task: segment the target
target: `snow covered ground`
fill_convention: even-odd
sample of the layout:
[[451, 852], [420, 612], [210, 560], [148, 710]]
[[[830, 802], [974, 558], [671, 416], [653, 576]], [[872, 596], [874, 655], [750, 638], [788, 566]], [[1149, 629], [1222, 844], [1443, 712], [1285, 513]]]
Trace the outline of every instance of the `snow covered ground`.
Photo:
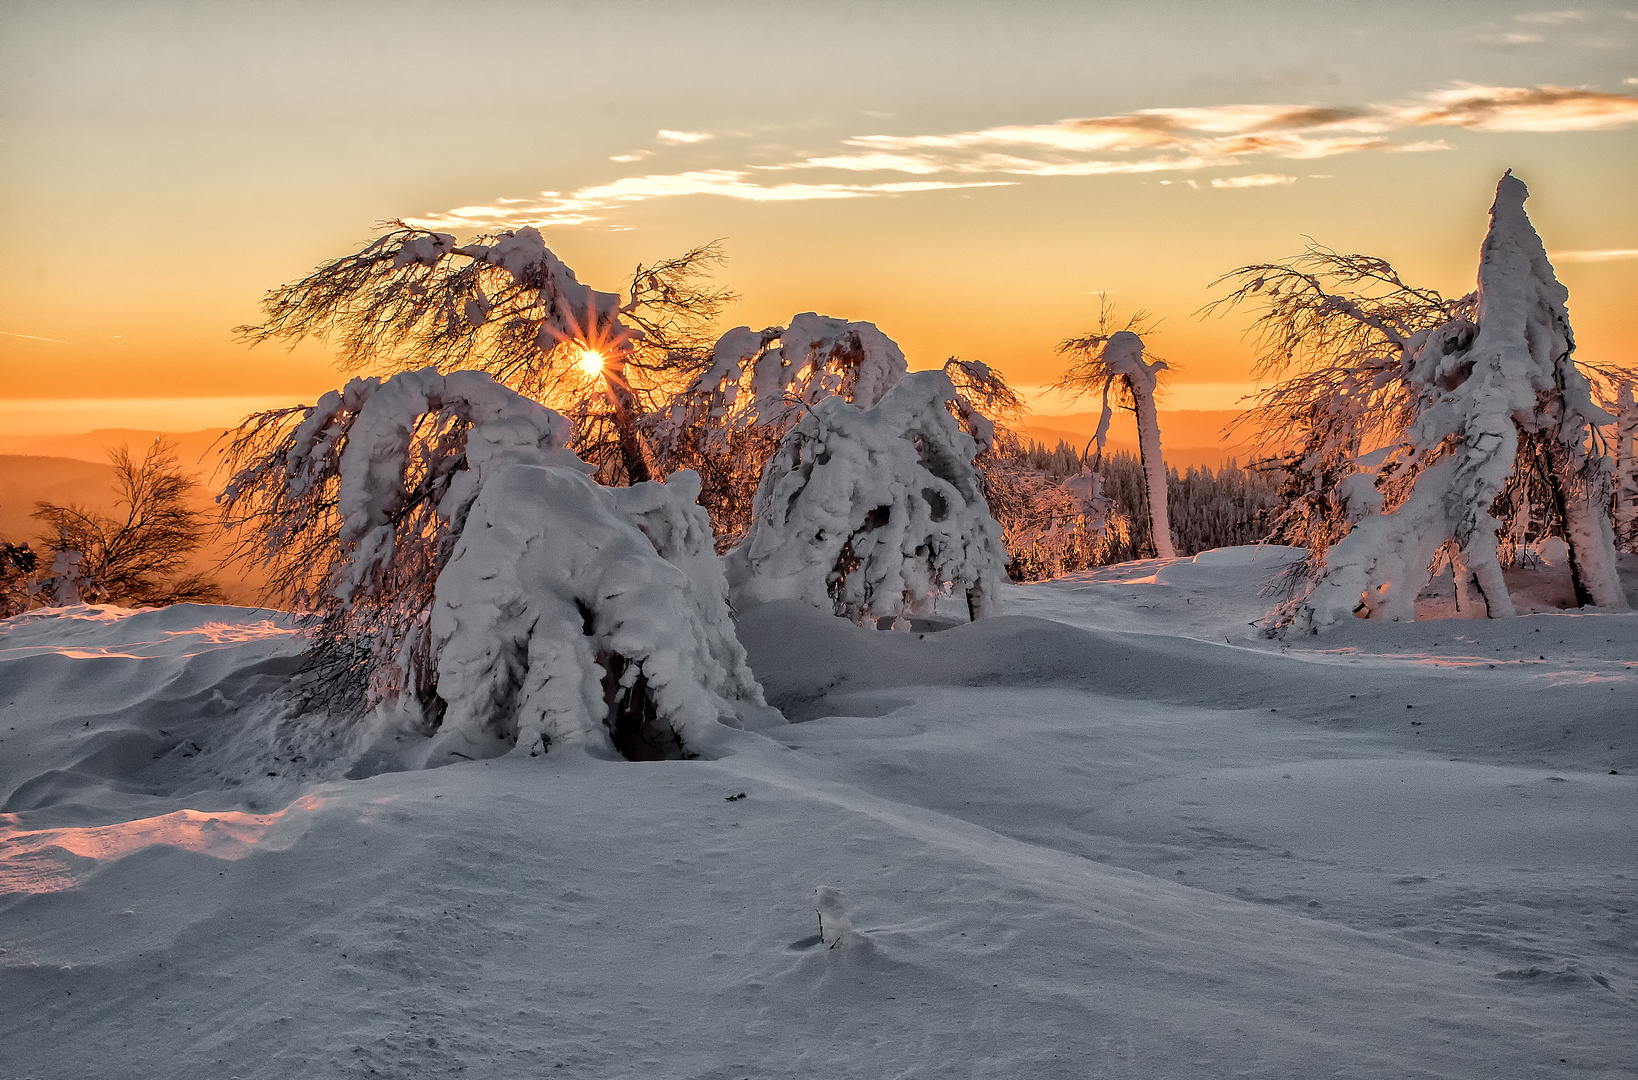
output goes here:
[[[626, 764], [570, 753], [381, 772], [416, 755], [389, 726], [332, 726], [287, 717], [268, 694], [288, 678], [298, 641], [284, 616], [241, 608], [71, 609], [0, 626], [0, 1077], [1086, 1077], [1638, 1076], [1638, 616], [1543, 612], [1505, 621], [1360, 622], [1320, 637], [1270, 642], [1247, 625], [1273, 603], [1257, 592], [1290, 555], [1278, 549], [1233, 549], [1005, 589], [1011, 615], [936, 632], [869, 632], [788, 601], [743, 612], [738, 630], [770, 698], [794, 723], [735, 735], [720, 759]], [[854, 932], [834, 948], [819, 939], [815, 886], [842, 890]]]

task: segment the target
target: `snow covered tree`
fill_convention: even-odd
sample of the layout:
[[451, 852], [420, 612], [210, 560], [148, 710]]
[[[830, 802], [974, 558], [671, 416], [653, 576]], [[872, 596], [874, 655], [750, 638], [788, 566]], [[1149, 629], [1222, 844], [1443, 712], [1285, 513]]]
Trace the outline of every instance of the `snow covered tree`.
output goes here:
[[334, 339], [344, 369], [411, 372], [429, 364], [442, 371], [481, 370], [528, 396], [567, 402], [577, 425], [575, 448], [612, 478], [637, 483], [652, 475], [640, 427], [657, 396], [667, 394], [703, 363], [703, 331], [731, 295], [700, 284], [705, 271], [722, 257], [715, 244], [697, 248], [680, 257], [637, 268], [626, 296], [587, 287], [546, 245], [537, 229], [526, 227], [458, 244], [455, 237], [393, 221], [386, 232], [360, 251], [325, 264], [300, 281], [271, 291], [264, 302], [265, 322], [237, 330], [251, 344], [269, 340]]
[[867, 409], [904, 376], [908, 366], [901, 349], [872, 323], [851, 321], [807, 312], [794, 316], [788, 325], [754, 330], [744, 325], [725, 332], [712, 347], [710, 364], [691, 379], [653, 419], [650, 431], [664, 469], [692, 469], [702, 474], [702, 503], [711, 514], [722, 550], [737, 542], [750, 526], [754, 493], [766, 463], [785, 434], [808, 407], [832, 395]]
[[520, 747], [536, 754], [551, 743], [617, 750], [631, 757], [677, 756], [708, 737], [715, 720], [764, 705], [729, 622], [725, 580], [709, 548], [710, 529], [690, 473], [625, 489], [598, 488], [568, 446], [572, 429], [566, 418], [478, 373], [424, 369], [387, 378], [357, 378], [310, 408], [263, 413], [243, 425], [228, 452], [237, 470], [223, 496], [227, 519], [240, 529], [240, 553], [269, 567], [271, 586], [283, 599], [310, 609], [315, 639], [309, 653], [316, 697], [342, 711], [390, 699], [420, 705], [424, 726], [452, 752], [474, 758]]
[[694, 502], [699, 490], [695, 473], [675, 473], [665, 485], [647, 482], [625, 488], [601, 488], [575, 470], [513, 463], [485, 481], [437, 587], [430, 623], [439, 697], [448, 704], [437, 737], [438, 749], [472, 757], [573, 746], [619, 753], [632, 761], [692, 756], [710, 748], [722, 725], [741, 727], [740, 711], [767, 709], [733, 629], [722, 566], [712, 550], [709, 520]]
[[1613, 510], [1612, 520], [1619, 549], [1638, 552], [1638, 402], [1635, 398], [1634, 386], [1638, 381], [1638, 373], [1626, 368], [1595, 369], [1589, 366], [1589, 373], [1598, 389], [1601, 406], [1615, 419], [1607, 432], [1608, 450], [1615, 464], [1612, 478]]
[[[1410, 285], [1383, 259], [1310, 245], [1305, 253], [1290, 262], [1242, 266], [1212, 284], [1235, 281], [1234, 291], [1205, 309], [1222, 311], [1253, 301], [1264, 308], [1251, 327], [1260, 347], [1255, 374], [1276, 380], [1256, 393], [1255, 404], [1235, 421], [1233, 429], [1252, 432], [1263, 446], [1290, 447], [1278, 459], [1284, 478], [1280, 494], [1284, 505], [1272, 524], [1268, 540], [1308, 550], [1301, 572], [1309, 580], [1320, 572], [1326, 551], [1349, 531], [1355, 521], [1342, 497], [1342, 481], [1359, 471], [1364, 453], [1393, 445], [1415, 417], [1417, 396], [1404, 377], [1409, 341], [1450, 321], [1471, 317], [1475, 295], [1449, 300], [1434, 290]], [[1396, 506], [1408, 491], [1420, 462], [1395, 459], [1379, 466], [1376, 478], [1387, 505]]]
[[1482, 247], [1472, 321], [1460, 317], [1413, 332], [1382, 319], [1378, 330], [1399, 341], [1401, 377], [1416, 400], [1395, 456], [1418, 463], [1414, 479], [1398, 505], [1387, 511], [1372, 472], [1353, 472], [1337, 484], [1341, 503], [1354, 528], [1326, 553], [1323, 572], [1288, 609], [1289, 623], [1301, 630], [1319, 631], [1362, 610], [1369, 618], [1414, 619], [1415, 596], [1442, 550], [1456, 565], [1459, 592], [1476, 582], [1491, 618], [1515, 613], [1498, 560], [1498, 535], [1503, 523], [1491, 514], [1522, 456], [1546, 486], [1566, 541], [1577, 601], [1620, 610], [1628, 606], [1616, 575], [1606, 462], [1594, 444], [1597, 426], [1615, 419], [1592, 403], [1590, 384], [1572, 361], [1574, 343], [1564, 305], [1569, 294], [1556, 278], [1523, 206], [1529, 191], [1510, 172], [1499, 182], [1488, 234]]
[[1156, 557], [1173, 559], [1177, 556], [1170, 529], [1166, 489], [1167, 475], [1162, 456], [1155, 396], [1158, 374], [1169, 367], [1164, 360], [1145, 361], [1145, 344], [1135, 329], [1141, 325], [1142, 313], [1130, 319], [1125, 329], [1110, 330], [1110, 310], [1105, 306], [1098, 331], [1062, 342], [1057, 351], [1072, 356], [1072, 365], [1055, 386], [1076, 396], [1097, 390], [1102, 393], [1102, 413], [1095, 438], [1100, 459], [1112, 416], [1110, 390], [1116, 390], [1120, 402], [1134, 411], [1137, 421], [1140, 455], [1145, 474], [1149, 524]]
[[952, 411], [959, 395], [949, 376], [940, 370], [906, 374], [867, 409], [833, 396], [818, 400], [782, 440], [757, 489], [753, 519], [745, 539], [726, 558], [736, 603], [792, 598], [828, 608], [856, 622], [891, 616], [896, 626], [906, 626], [905, 615], [926, 612], [940, 593], [963, 593], [972, 619], [995, 613], [1007, 561], [1000, 530], [984, 502], [981, 480], [973, 464], [978, 448]]

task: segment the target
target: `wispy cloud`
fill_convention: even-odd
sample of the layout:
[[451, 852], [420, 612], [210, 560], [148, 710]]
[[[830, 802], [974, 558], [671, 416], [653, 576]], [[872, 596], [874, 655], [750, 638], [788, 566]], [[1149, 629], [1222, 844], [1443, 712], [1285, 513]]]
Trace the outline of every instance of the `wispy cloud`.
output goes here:
[[1520, 14], [1515, 16], [1515, 21], [1532, 24], [1558, 25], [1579, 22], [1586, 18], [1583, 12], [1572, 10], [1528, 13]]
[[1556, 262], [1571, 263], [1591, 263], [1632, 260], [1638, 259], [1638, 249], [1605, 249], [1603, 250], [1585, 250], [1557, 251], [1549, 253], [1550, 259]]
[[409, 223], [427, 228], [490, 229], [515, 227], [523, 224], [574, 225], [595, 221], [614, 206], [661, 198], [691, 195], [712, 195], [756, 202], [778, 202], [847, 199], [953, 189], [1007, 186], [1015, 181], [910, 181], [867, 184], [833, 183], [758, 184], [747, 179], [748, 173], [735, 170], [704, 170], [674, 174], [623, 178], [607, 184], [586, 187], [569, 193], [542, 192], [538, 200], [521, 205], [469, 206], [423, 217], [405, 218]]
[[[1458, 83], [1399, 102], [1356, 105], [1248, 104], [1146, 109], [1128, 113], [941, 133], [859, 134], [829, 149], [766, 164], [626, 177], [564, 193], [549, 190], [530, 200], [498, 200], [492, 205], [462, 207], [410, 220], [428, 227], [490, 229], [523, 225], [571, 225], [595, 221], [619, 205], [686, 195], [708, 195], [760, 202], [865, 198], [958, 188], [1009, 185], [1030, 177], [1082, 177], [1196, 172], [1223, 167], [1246, 169], [1256, 158], [1308, 162], [1349, 154], [1438, 152], [1452, 149], [1442, 138], [1414, 138], [1416, 130], [1443, 127], [1488, 132], [1554, 132], [1607, 130], [1638, 123], [1638, 95], [1559, 86], [1503, 87]], [[767, 182], [780, 172], [798, 171], [858, 176], [895, 174], [919, 178], [912, 181]], [[1215, 179], [1210, 185], [1219, 189], [1290, 184], [1296, 177], [1269, 171]], [[716, 139], [716, 133], [660, 130], [655, 141], [669, 148]], [[654, 154], [641, 149], [611, 159], [625, 165]]]
[[1545, 85], [1531, 88], [1515, 88], [1462, 85], [1425, 95], [1425, 104], [1400, 108], [1397, 112], [1403, 124], [1421, 126], [1450, 126], [1497, 132], [1552, 132], [1609, 129], [1638, 123], [1638, 96]]
[[1559, 131], [1609, 129], [1638, 122], [1638, 96], [1553, 86], [1499, 87], [1458, 84], [1403, 103], [1333, 106], [1272, 104], [1150, 109], [1119, 115], [1067, 119], [1046, 124], [1001, 126], [971, 131], [934, 134], [867, 134], [843, 140], [846, 152], [823, 154], [760, 168], [898, 172], [916, 175], [995, 173], [1029, 176], [1084, 176], [1163, 171], [1191, 171], [1228, 165], [1255, 156], [1305, 161], [1361, 152], [1425, 152], [1451, 149], [1440, 139], [1405, 140], [1403, 134], [1414, 128], [1450, 127], [1489, 131]]
[[1241, 188], [1289, 185], [1296, 182], [1297, 177], [1283, 174], [1263, 173], [1224, 178], [1211, 179], [1211, 186], [1215, 188]]

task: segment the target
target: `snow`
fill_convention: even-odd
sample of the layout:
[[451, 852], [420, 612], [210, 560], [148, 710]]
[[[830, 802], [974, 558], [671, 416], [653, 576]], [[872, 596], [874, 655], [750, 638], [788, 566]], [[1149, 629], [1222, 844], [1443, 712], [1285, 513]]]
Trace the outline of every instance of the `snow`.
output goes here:
[[[729, 622], [726, 579], [702, 554], [710, 551], [710, 524], [697, 504], [698, 476], [682, 475], [675, 489], [650, 482], [625, 491], [600, 487], [574, 469], [513, 463], [487, 476], [448, 564], [439, 575], [430, 624], [439, 696], [449, 705], [426, 760], [479, 759], [506, 753], [559, 753], [576, 748], [610, 757], [697, 754], [715, 744], [721, 722], [740, 727], [741, 702], [757, 717], [766, 707]], [[632, 729], [611, 732], [605, 721], [614, 698], [623, 691], [639, 711], [651, 707], [654, 715], [633, 717]], [[661, 557], [660, 546], [691, 562], [689, 573]], [[650, 528], [642, 531], [622, 510], [627, 503]]]
[[[1162, 458], [1158, 419], [1154, 398], [1158, 372], [1169, 367], [1164, 361], [1144, 362], [1144, 344], [1140, 336], [1128, 330], [1120, 330], [1111, 335], [1105, 345], [1102, 359], [1109, 371], [1111, 380], [1118, 378], [1125, 381], [1131, 392], [1137, 419], [1141, 456], [1145, 473], [1151, 523], [1151, 533], [1159, 558], [1176, 557], [1168, 519], [1166, 467]], [[1101, 454], [1110, 414], [1106, 388], [1102, 415], [1098, 430], [1098, 447]]]
[[[579, 282], [573, 270], [546, 247], [542, 235], [533, 226], [497, 233], [492, 244], [472, 244], [453, 249], [455, 253], [501, 268], [521, 287], [538, 290], [540, 303], [547, 313], [539, 334], [539, 344], [546, 349], [564, 341], [607, 338], [612, 349], [619, 349], [637, 333], [618, 321], [622, 302], [618, 294], [599, 291]], [[487, 321], [487, 304], [478, 308]], [[404, 250], [421, 241], [411, 240]]]
[[[1416, 418], [1405, 433], [1407, 443], [1424, 453], [1450, 441], [1450, 453], [1420, 470], [1404, 503], [1388, 513], [1369, 512], [1326, 555], [1324, 572], [1292, 607], [1290, 625], [1300, 632], [1320, 632], [1344, 623], [1362, 606], [1368, 618], [1414, 619], [1414, 598], [1442, 546], [1454, 542], [1463, 582], [1476, 580], [1492, 618], [1516, 615], [1497, 554], [1500, 522], [1489, 512], [1514, 470], [1522, 431], [1546, 433], [1542, 446], [1550, 479], [1562, 504], [1576, 577], [1590, 604], [1619, 609], [1628, 606], [1618, 579], [1615, 545], [1597, 462], [1589, 463], [1584, 447], [1590, 428], [1616, 419], [1592, 403], [1589, 382], [1572, 360], [1574, 346], [1565, 305], [1569, 292], [1557, 279], [1523, 206], [1529, 190], [1509, 172], [1499, 181], [1489, 229], [1480, 251], [1475, 324], [1457, 318], [1408, 342], [1408, 382], [1420, 392]], [[1360, 506], [1357, 484], [1344, 493]]]
[[720, 400], [723, 408], [738, 407], [750, 424], [763, 425], [781, 423], [793, 401], [811, 405], [830, 395], [838, 395], [862, 409], [872, 409], [905, 375], [909, 366], [901, 348], [873, 324], [804, 312], [793, 317], [788, 326], [754, 331], [745, 325], [728, 330], [714, 345], [712, 365], [693, 382], [687, 396]]
[[[386, 725], [335, 736], [279, 711], [269, 693], [288, 679], [300, 641], [287, 616], [255, 609], [74, 607], [0, 622], [0, 1043], [8, 1076], [521, 1077], [1631, 1076], [1638, 961], [1633, 905], [1638, 811], [1638, 614], [1578, 610], [1495, 620], [1346, 621], [1324, 636], [1269, 641], [1251, 626], [1271, 603], [1260, 590], [1303, 553], [1265, 546], [1108, 567], [1056, 581], [1000, 587], [1009, 615], [909, 634], [870, 631], [791, 599], [742, 609], [737, 633], [769, 698], [793, 723], [730, 729], [697, 761], [628, 762], [554, 751], [395, 772], [413, 735]], [[647, 491], [642, 519], [686, 549], [687, 528]]]
[[835, 396], [819, 402], [785, 437], [765, 467], [756, 493], [753, 520], [745, 539], [727, 555], [727, 570], [737, 605], [795, 598], [858, 621], [886, 617], [902, 628], [908, 614], [927, 614], [938, 595], [965, 596], [974, 619], [994, 612], [1007, 561], [999, 526], [991, 517], [973, 461], [977, 448], [947, 406], [959, 396], [943, 371], [922, 371], [907, 376], [868, 411]]

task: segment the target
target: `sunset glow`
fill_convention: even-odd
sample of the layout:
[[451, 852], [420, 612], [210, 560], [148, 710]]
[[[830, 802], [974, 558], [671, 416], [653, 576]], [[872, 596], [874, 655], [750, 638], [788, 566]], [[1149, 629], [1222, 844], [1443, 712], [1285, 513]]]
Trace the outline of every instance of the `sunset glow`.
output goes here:
[[[1531, 213], [1570, 292], [1580, 359], [1624, 363], [1638, 357], [1638, 329], [1625, 311], [1638, 282], [1638, 212], [1628, 190], [1638, 155], [1638, 22], [1619, 8], [1585, 8], [1554, 22], [1529, 5], [1401, 4], [1377, 11], [1325, 5], [1217, 4], [770, 6], [710, 3], [683, 10], [517, 5], [418, 9], [386, 19], [379, 5], [353, 0], [289, 21], [251, 15], [261, 8], [15, 4], [0, 40], [0, 80], [14, 152], [0, 219], [20, 255], [0, 266], [0, 404], [29, 414], [29, 430], [78, 431], [122, 425], [113, 399], [311, 400], [344, 382], [329, 342], [247, 349], [231, 328], [260, 320], [263, 294], [368, 241], [374, 223], [396, 216], [470, 239], [533, 224], [585, 285], [623, 291], [633, 268], [720, 238], [727, 258], [713, 282], [737, 294], [718, 327], [780, 325], [803, 310], [874, 322], [922, 369], [954, 355], [985, 360], [1018, 386], [1048, 385], [1063, 373], [1054, 345], [1095, 323], [1102, 292], [1123, 312], [1150, 311], [1177, 402], [1228, 411], [1254, 377], [1245, 317], [1199, 318], [1213, 279], [1239, 265], [1288, 257], [1314, 241], [1389, 258], [1410, 280], [1457, 295], [1470, 289], [1490, 191], [1508, 167], [1531, 185]], [[499, 106], [475, 112], [428, 80], [382, 85], [360, 55], [414, 56], [426, 39], [593, 40], [609, 33], [650, 58], [641, 74], [613, 70], [590, 50], [554, 55], [550, 119], [528, 106], [540, 64], [515, 63], [490, 72]], [[744, 95], [741, 72], [700, 57], [762, 54], [822, 30], [839, 48], [821, 69], [786, 71], [777, 92]], [[178, 424], [218, 424], [220, 408], [165, 407]], [[977, 48], [990, 59], [978, 69], [948, 62]], [[1077, 403], [1046, 401], [1045, 414], [1079, 412]]]
[[588, 348], [582, 348], [576, 362], [581, 372], [588, 376], [596, 376], [602, 374], [606, 360], [603, 354], [596, 350]]
[[99, 863], [115, 862], [142, 848], [167, 845], [224, 860], [238, 860], [254, 850], [285, 850], [300, 832], [275, 829], [294, 810], [298, 819], [305, 819], [324, 805], [323, 797], [305, 794], [283, 810], [262, 814], [233, 811], [204, 812], [184, 809], [154, 817], [101, 826], [31, 830], [18, 827], [17, 815], [0, 815], [0, 895], [56, 892], [75, 887], [86, 868], [59, 857], [64, 854]]

